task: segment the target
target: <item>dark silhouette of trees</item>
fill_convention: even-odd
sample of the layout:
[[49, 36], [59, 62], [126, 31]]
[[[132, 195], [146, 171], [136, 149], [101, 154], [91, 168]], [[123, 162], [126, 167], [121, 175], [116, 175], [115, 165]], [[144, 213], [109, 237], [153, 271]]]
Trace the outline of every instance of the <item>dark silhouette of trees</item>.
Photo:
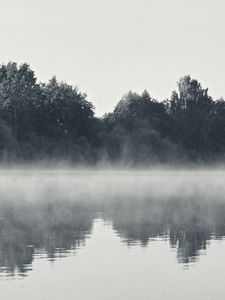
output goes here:
[[35, 100], [37, 84], [36, 83], [36, 78], [34, 77], [34, 73], [26, 63], [18, 67], [16, 63], [9, 63], [6, 65], [2, 65], [0, 69], [0, 98], [1, 118], [7, 123], [13, 134], [15, 139], [20, 138], [23, 133], [23, 125], [27, 126], [30, 120], [30, 113], [32, 113], [33, 103], [34, 105]]
[[216, 101], [215, 100], [213, 107], [211, 115], [211, 128], [209, 136], [209, 140], [211, 153], [212, 153], [217, 156], [218, 155], [224, 155], [225, 151], [225, 103], [224, 99], [220, 99]]
[[112, 163], [140, 164], [164, 162], [213, 161], [224, 159], [225, 149], [225, 101], [221, 99], [214, 101], [208, 94], [208, 89], [204, 89], [198, 81], [188, 76], [182, 77], [178, 83], [178, 90], [173, 92], [171, 98], [160, 102], [152, 98], [146, 90], [140, 95], [131, 91], [124, 95], [113, 111], [100, 118], [95, 117], [93, 104], [87, 100], [87, 94], [81, 93], [78, 88], [59, 81], [54, 77], [47, 83], [38, 83], [34, 73], [27, 64], [18, 65], [11, 62], [0, 66], [0, 156], [1, 160], [19, 160], [66, 159], [74, 162], [95, 163], [101, 160], [106, 160]]
[[89, 144], [93, 137], [94, 109], [93, 104], [86, 100], [86, 95], [79, 92], [78, 89], [71, 86], [63, 82], [58, 82], [54, 76], [47, 84], [40, 85], [41, 96], [37, 101], [35, 112], [36, 113], [35, 122], [35, 132], [41, 148], [46, 150], [51, 155], [59, 155], [66, 156], [68, 155], [78, 159], [78, 157], [81, 153], [85, 154], [88, 150]]
[[165, 105], [151, 98], [148, 92], [146, 91], [139, 95], [130, 91], [119, 102], [112, 113], [105, 115], [104, 119], [106, 130], [105, 144], [106, 150], [110, 158], [118, 160], [118, 158], [132, 163], [139, 162], [150, 162], [162, 160], [166, 158], [168, 152], [170, 152], [174, 146], [167, 138], [166, 134], [169, 127], [170, 118], [166, 111]]
[[193, 79], [189, 76], [184, 76], [178, 83], [178, 93], [174, 91], [172, 94], [170, 104], [170, 114], [173, 120], [173, 129], [171, 137], [173, 141], [181, 144], [187, 150], [190, 155], [194, 155], [205, 152], [209, 151], [209, 135], [211, 128], [211, 115], [213, 107], [213, 102], [212, 98], [208, 94], [208, 89], [203, 89], [198, 81]]
[[[59, 83], [54, 77], [46, 84], [37, 84], [34, 73], [26, 63], [19, 66], [15, 63], [0, 66], [0, 116], [1, 120], [0, 125], [1, 138], [2, 142], [1, 145], [3, 152], [8, 151], [7, 143], [14, 141], [14, 155], [27, 159], [34, 158], [34, 156], [57, 155], [65, 156], [67, 155], [74, 156], [77, 160], [81, 154], [84, 155], [90, 147], [89, 140], [93, 140], [93, 129], [92, 122], [94, 119], [94, 108], [92, 103], [88, 102], [85, 94], [80, 93], [77, 89], [63, 82]], [[8, 142], [9, 135], [12, 138]], [[90, 157], [92, 153], [87, 153]]]

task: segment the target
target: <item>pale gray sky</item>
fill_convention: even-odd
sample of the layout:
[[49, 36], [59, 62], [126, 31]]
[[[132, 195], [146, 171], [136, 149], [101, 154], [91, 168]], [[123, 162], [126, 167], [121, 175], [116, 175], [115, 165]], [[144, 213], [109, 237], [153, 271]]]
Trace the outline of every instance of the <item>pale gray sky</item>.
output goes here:
[[90, 0], [0, 0], [0, 62], [15, 61], [19, 63], [28, 62], [35, 71], [39, 80], [46, 81], [53, 75], [71, 84], [78, 85], [81, 91], [87, 92], [89, 100], [93, 102], [96, 107], [96, 114], [99, 115], [112, 110], [122, 95], [131, 89], [138, 92], [148, 89], [152, 97], [163, 99], [170, 96], [172, 90], [176, 88], [176, 83], [181, 76], [189, 74], [196, 78], [205, 86], [209, 87], [209, 92], [215, 99], [225, 94], [225, 0]]

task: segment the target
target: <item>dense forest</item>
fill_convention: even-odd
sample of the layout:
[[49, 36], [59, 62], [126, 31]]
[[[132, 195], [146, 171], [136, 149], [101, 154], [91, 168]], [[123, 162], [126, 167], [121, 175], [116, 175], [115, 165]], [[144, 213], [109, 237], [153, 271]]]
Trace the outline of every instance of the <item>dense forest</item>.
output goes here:
[[140, 95], [130, 91], [118, 102], [113, 111], [99, 118], [95, 116], [93, 104], [87, 100], [87, 94], [81, 93], [78, 88], [59, 81], [54, 77], [47, 83], [38, 82], [34, 73], [27, 64], [18, 65], [11, 62], [0, 66], [0, 161], [5, 162], [30, 162], [47, 160], [52, 161], [62, 160], [82, 164], [94, 164], [104, 162], [115, 164], [123, 163], [127, 165], [145, 165], [157, 163], [218, 162], [225, 160], [225, 103], [223, 99], [214, 100], [208, 94], [208, 89], [204, 89], [198, 81], [188, 76], [181, 78], [178, 83], [177, 91], [173, 91], [171, 97], [163, 101], [158, 101], [152, 98], [146, 90]]

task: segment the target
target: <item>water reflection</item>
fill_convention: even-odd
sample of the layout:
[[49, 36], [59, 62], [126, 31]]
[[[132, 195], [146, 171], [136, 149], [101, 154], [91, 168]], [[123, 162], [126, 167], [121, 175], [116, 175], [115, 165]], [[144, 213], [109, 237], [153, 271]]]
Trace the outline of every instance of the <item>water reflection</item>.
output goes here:
[[185, 198], [163, 200], [159, 199], [148, 199], [141, 201], [125, 201], [112, 203], [112, 206], [107, 208], [105, 212], [105, 217], [112, 220], [114, 228], [123, 239], [129, 245], [135, 244], [135, 242], [139, 242], [143, 246], [147, 246], [152, 238], [159, 237], [169, 240], [171, 247], [177, 247], [178, 261], [184, 263], [197, 259], [199, 251], [206, 249], [207, 241], [213, 238], [222, 238], [225, 234], [225, 204], [214, 199], [211, 201], [203, 201], [197, 198], [193, 199]]
[[75, 251], [77, 247], [84, 243], [86, 237], [90, 235], [94, 216], [92, 206], [84, 207], [77, 203], [65, 202], [44, 202], [40, 203], [20, 202], [8, 202], [0, 201], [0, 272], [23, 275], [32, 268], [32, 263], [34, 256], [40, 256], [43, 254], [53, 261], [57, 258], [65, 256], [71, 251]]
[[122, 243], [130, 247], [134, 246], [147, 247], [157, 239], [163, 240], [170, 245], [171, 249], [176, 251], [178, 263], [186, 264], [197, 261], [201, 253], [208, 249], [211, 239], [222, 239], [225, 235], [225, 203], [223, 199], [216, 197], [205, 197], [204, 193], [195, 193], [187, 195], [182, 193], [165, 195], [145, 194], [137, 198], [136, 194], [111, 193], [111, 197], [108, 193], [97, 193], [97, 197], [89, 199], [87, 197], [80, 198], [73, 196], [69, 197], [67, 193], [63, 194], [50, 193], [48, 188], [48, 193], [35, 202], [23, 197], [14, 197], [0, 200], [0, 272], [4, 278], [8, 276], [26, 276], [32, 269], [33, 260], [44, 257], [53, 262], [58, 259], [68, 256], [82, 246], [85, 246], [85, 240], [91, 236], [94, 219], [100, 216], [106, 223], [110, 222], [115, 233], [119, 236]]

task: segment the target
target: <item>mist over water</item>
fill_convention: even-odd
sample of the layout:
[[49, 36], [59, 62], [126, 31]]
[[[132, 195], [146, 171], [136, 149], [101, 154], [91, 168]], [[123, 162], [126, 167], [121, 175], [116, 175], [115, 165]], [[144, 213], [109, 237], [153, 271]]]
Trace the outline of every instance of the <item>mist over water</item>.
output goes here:
[[[218, 170], [211, 171], [203, 170], [196, 171], [186, 170], [179, 171], [171, 170], [69, 170], [1, 170], [0, 175], [0, 296], [14, 299], [15, 291], [24, 299], [30, 299], [30, 292], [39, 289], [39, 297], [33, 295], [32, 299], [48, 299], [47, 294], [40, 292], [42, 288], [49, 289], [53, 281], [61, 287], [61, 291], [54, 289], [54, 299], [60, 299], [66, 295], [70, 299], [76, 290], [79, 299], [92, 299], [90, 290], [95, 290], [97, 299], [135, 299], [141, 295], [141, 299], [149, 299], [150, 295], [155, 299], [164, 299], [168, 295], [167, 299], [180, 299], [175, 297], [175, 288], [171, 280], [171, 276], [178, 281], [186, 281], [188, 285], [199, 276], [200, 285], [204, 283], [201, 278], [208, 276], [212, 291], [208, 298], [204, 298], [206, 293], [195, 288], [200, 298], [190, 294], [188, 299], [213, 299], [215, 285], [220, 281], [220, 274], [225, 272], [225, 266], [222, 260], [222, 254], [225, 249], [225, 172]], [[164, 295], [159, 289], [163, 281], [168, 287]], [[26, 295], [22, 297], [21, 280], [26, 288]], [[210, 274], [205, 268], [213, 262], [213, 270]], [[35, 279], [42, 276], [46, 277], [45, 287], [41, 280]], [[146, 276], [150, 279], [154, 276], [154, 281], [150, 284], [146, 280]], [[81, 291], [85, 283], [90, 287], [85, 291]], [[113, 293], [109, 286], [109, 282], [114, 282]], [[218, 292], [222, 295], [225, 291], [221, 286]], [[9, 282], [13, 283], [15, 289], [10, 288]], [[144, 290], [143, 295], [138, 291], [140, 287]], [[101, 285], [101, 280], [105, 281], [105, 287]], [[189, 279], [187, 272], [193, 274]], [[219, 281], [214, 282], [215, 275]], [[98, 291], [100, 284], [102, 291]], [[95, 277], [99, 277], [99, 283]]]

